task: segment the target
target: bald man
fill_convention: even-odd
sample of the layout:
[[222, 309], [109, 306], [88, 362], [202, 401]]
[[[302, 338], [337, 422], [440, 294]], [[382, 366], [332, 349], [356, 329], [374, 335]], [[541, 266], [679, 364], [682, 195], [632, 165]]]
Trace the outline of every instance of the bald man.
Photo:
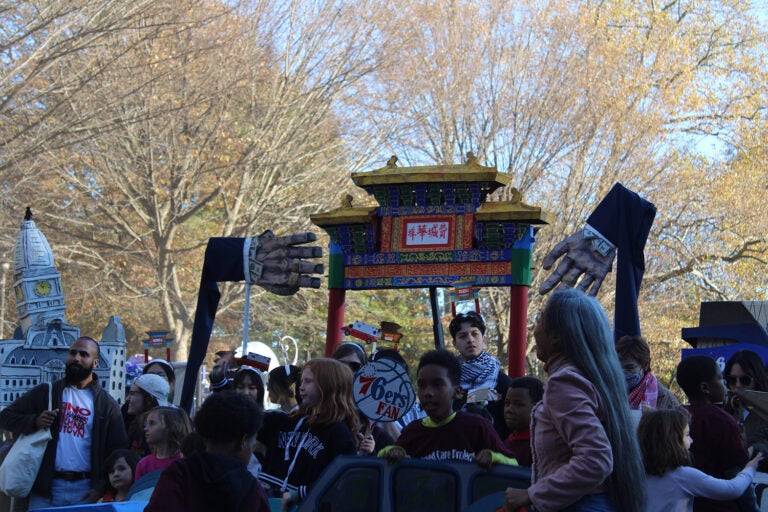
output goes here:
[[70, 346], [67, 358], [64, 379], [51, 383], [52, 405], [48, 410], [49, 383], [38, 384], [0, 412], [0, 428], [19, 434], [27, 434], [43, 428], [50, 429], [53, 437], [49, 442], [29, 499], [29, 510], [96, 502], [103, 493], [103, 461], [115, 449], [127, 447], [127, 436], [117, 403], [104, 390], [93, 370], [99, 363], [99, 345], [91, 337], [81, 337]]

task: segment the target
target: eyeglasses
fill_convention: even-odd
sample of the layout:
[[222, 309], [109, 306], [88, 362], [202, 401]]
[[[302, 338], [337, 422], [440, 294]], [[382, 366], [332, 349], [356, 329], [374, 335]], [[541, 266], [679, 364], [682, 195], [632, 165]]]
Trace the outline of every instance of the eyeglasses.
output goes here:
[[353, 372], [357, 372], [361, 367], [361, 363], [357, 362], [344, 362], [346, 365], [350, 367], [350, 368]]
[[748, 375], [742, 376], [729, 375], [725, 377], [728, 386], [733, 386], [738, 383], [743, 386], [750, 386], [754, 383], [754, 378]]

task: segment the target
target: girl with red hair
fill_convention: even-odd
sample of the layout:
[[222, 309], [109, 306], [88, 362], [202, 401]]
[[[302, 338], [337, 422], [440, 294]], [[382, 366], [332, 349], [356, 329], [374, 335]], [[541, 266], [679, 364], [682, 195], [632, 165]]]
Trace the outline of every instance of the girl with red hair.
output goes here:
[[336, 456], [356, 454], [356, 442], [353, 433], [358, 431], [359, 421], [352, 391], [353, 374], [348, 366], [334, 359], [322, 358], [308, 361], [302, 369], [300, 390], [301, 404], [299, 409], [290, 415], [277, 415], [277, 421], [261, 430], [259, 439], [267, 448], [262, 467], [260, 479], [271, 484], [271, 496], [282, 494], [284, 502], [295, 502], [306, 496], [307, 489]]

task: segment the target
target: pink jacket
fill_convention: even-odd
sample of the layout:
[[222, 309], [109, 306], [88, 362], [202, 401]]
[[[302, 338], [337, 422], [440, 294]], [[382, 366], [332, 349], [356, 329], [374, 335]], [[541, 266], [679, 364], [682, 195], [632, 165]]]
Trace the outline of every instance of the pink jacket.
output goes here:
[[613, 470], [612, 450], [602, 423], [605, 411], [595, 388], [569, 361], [562, 357], [550, 363], [543, 399], [532, 411], [533, 484], [528, 490], [531, 500], [539, 512], [557, 511], [573, 503], [585, 495], [607, 492], [606, 481]]

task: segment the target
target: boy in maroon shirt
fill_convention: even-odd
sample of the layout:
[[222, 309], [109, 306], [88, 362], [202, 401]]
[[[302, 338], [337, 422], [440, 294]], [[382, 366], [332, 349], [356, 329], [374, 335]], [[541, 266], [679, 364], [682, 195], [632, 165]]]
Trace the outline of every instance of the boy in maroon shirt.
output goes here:
[[495, 462], [517, 465], [515, 460], [511, 458], [490, 421], [478, 415], [461, 411], [453, 412], [453, 401], [463, 392], [460, 386], [461, 368], [459, 360], [448, 350], [432, 350], [423, 355], [419, 362], [417, 381], [419, 402], [428, 416], [421, 420], [413, 421], [404, 428], [395, 445], [386, 447], [379, 452], [391, 464], [398, 462], [405, 456], [430, 460], [446, 460], [475, 461], [483, 467], [489, 467]]
[[[690, 427], [690, 435], [693, 441], [690, 449], [694, 467], [718, 479], [730, 479], [743, 468], [750, 458], [743, 444], [738, 425], [732, 416], [722, 408], [725, 392], [722, 374], [717, 362], [711, 357], [703, 355], [693, 355], [685, 358], [678, 364], [676, 378], [687, 397], [689, 402], [688, 410], [691, 414]], [[742, 497], [735, 501], [717, 501], [705, 498], [694, 498], [694, 512], [722, 512], [746, 510], [756, 510], [754, 488], [750, 486]], [[748, 508], [742, 508], [745, 503]]]
[[524, 376], [512, 380], [507, 391], [504, 406], [504, 417], [506, 425], [511, 433], [504, 442], [506, 448], [521, 466], [531, 466], [532, 462], [531, 447], [530, 443], [531, 435], [530, 431], [531, 413], [533, 406], [543, 398], [543, 383], [535, 377]]

